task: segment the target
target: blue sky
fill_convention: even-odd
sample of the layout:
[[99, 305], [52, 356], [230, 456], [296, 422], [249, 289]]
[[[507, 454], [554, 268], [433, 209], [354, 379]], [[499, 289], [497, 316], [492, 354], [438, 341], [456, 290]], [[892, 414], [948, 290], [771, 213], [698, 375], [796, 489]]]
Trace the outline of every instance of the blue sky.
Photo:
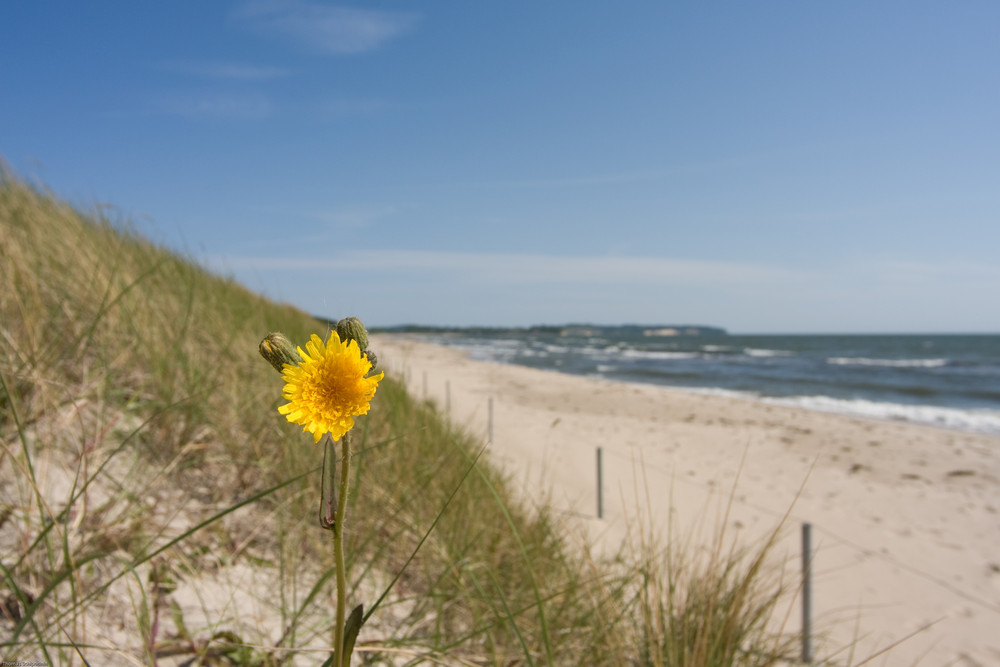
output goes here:
[[575, 322], [701, 323], [741, 332], [999, 332], [1000, 313], [1000, 2], [476, 2], [472, 1], [335, 3], [316, 0], [142, 3], [122, 2], [3, 2], [0, 14], [0, 154], [15, 170], [84, 208], [110, 202], [142, 232], [269, 296], [330, 317], [356, 314], [370, 324], [509, 325]]

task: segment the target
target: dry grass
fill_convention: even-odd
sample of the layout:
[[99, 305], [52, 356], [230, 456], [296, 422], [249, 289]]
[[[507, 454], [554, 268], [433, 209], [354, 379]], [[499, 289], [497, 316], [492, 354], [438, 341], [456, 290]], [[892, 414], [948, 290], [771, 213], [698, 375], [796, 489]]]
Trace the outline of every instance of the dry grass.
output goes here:
[[[268, 301], [137, 236], [127, 225], [82, 212], [4, 172], [0, 180], [0, 440], [0, 616], [0, 647], [5, 660], [42, 660], [53, 664], [321, 664], [331, 638], [333, 576], [327, 532], [317, 527], [319, 448], [276, 413], [281, 380], [255, 352], [261, 336], [276, 329], [301, 342], [324, 326], [303, 312]], [[767, 577], [769, 543], [746, 556], [719, 550], [707, 562], [674, 545], [662, 546], [648, 529], [614, 560], [597, 562], [567, 539], [562, 521], [542, 508], [522, 508], [500, 474], [478, 462], [475, 443], [388, 377], [379, 388], [370, 416], [359, 422], [348, 551], [349, 601], [363, 602], [372, 615], [361, 634], [355, 659], [374, 663], [692, 665], [763, 665], [779, 663], [788, 646], [768, 629], [781, 584]]]

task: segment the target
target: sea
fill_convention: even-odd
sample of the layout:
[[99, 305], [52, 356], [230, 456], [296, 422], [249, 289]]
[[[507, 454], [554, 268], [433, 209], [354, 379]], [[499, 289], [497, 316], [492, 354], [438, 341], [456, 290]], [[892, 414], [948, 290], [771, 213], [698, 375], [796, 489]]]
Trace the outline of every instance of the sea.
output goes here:
[[519, 365], [556, 372], [634, 383], [648, 383], [698, 393], [741, 397], [769, 403], [878, 419], [905, 421], [952, 429], [1000, 435], [1000, 335], [647, 335], [636, 329], [577, 327], [490, 331], [453, 331], [420, 335], [425, 341], [466, 349], [472, 358]]

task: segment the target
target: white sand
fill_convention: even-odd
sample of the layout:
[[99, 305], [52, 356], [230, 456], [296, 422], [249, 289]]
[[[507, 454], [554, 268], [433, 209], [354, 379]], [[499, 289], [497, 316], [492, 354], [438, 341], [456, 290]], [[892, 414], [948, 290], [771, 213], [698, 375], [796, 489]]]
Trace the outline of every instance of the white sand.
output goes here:
[[[786, 535], [775, 553], [778, 562], [786, 558], [786, 573], [798, 576], [802, 522], [812, 523], [814, 548], [813, 615], [816, 630], [826, 635], [815, 651], [817, 658], [833, 657], [837, 663], [857, 663], [928, 625], [933, 624], [867, 665], [1000, 665], [1000, 438], [901, 423], [866, 420], [729, 398], [691, 394], [652, 386], [624, 384], [467, 359], [463, 351], [392, 336], [375, 336], [372, 345], [390, 375], [405, 373], [412, 395], [429, 397], [485, 442], [488, 438], [488, 402], [493, 398], [494, 432], [489, 456], [509, 469], [530, 499], [546, 497], [609, 549], [621, 544], [628, 520], [634, 520], [637, 482], [643, 488], [642, 510], [665, 530], [672, 505], [675, 525], [685, 531], [700, 522], [706, 538], [719, 528], [727, 498], [736, 482], [735, 501], [726, 529], [748, 546], [774, 527], [794, 502]], [[596, 448], [603, 448], [604, 520], [596, 520]], [[797, 610], [786, 627], [793, 632], [801, 626]]]

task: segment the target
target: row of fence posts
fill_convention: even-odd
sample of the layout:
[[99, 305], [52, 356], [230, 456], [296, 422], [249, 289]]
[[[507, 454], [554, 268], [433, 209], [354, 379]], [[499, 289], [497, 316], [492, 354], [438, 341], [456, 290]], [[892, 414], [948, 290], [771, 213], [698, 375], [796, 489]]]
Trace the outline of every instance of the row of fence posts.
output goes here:
[[[811, 664], [813, 658], [811, 641], [812, 607], [812, 527], [810, 523], [803, 523], [801, 533], [802, 555], [802, 580], [801, 584], [802, 596], [802, 626], [801, 659], [803, 663]], [[597, 519], [604, 519], [603, 485], [603, 449], [599, 445], [596, 449], [596, 488]], [[494, 442], [494, 398], [488, 397], [488, 442], [491, 446]], [[445, 411], [448, 416], [451, 409], [450, 382], [446, 381]], [[426, 370], [423, 374], [423, 395], [426, 400], [428, 394]]]

